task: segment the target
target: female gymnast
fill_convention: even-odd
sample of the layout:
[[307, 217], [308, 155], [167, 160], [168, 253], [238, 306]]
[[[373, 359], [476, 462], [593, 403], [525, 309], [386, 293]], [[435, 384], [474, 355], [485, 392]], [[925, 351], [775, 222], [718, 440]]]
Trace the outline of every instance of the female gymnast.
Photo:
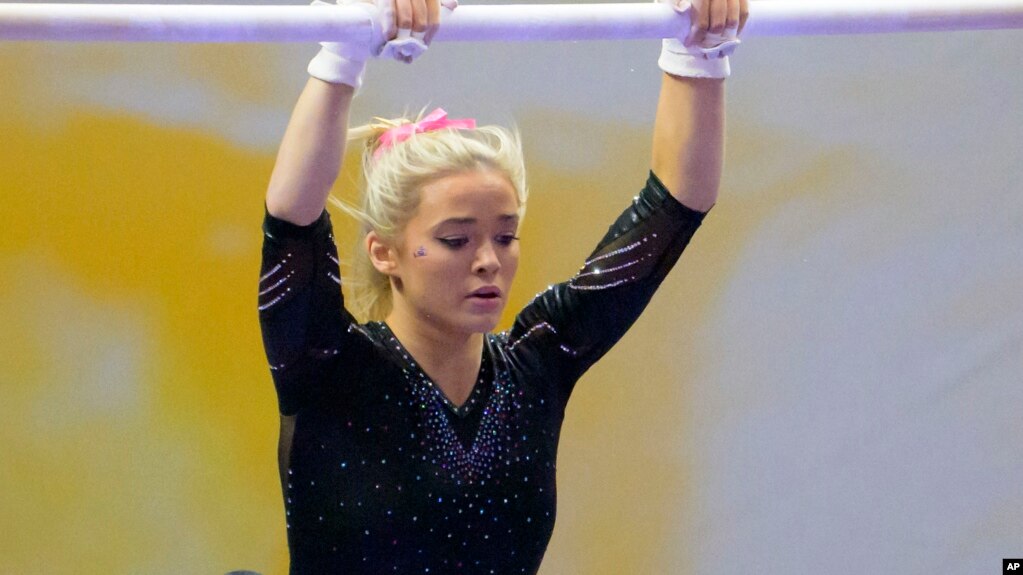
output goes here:
[[[298, 101], [280, 147], [266, 197], [258, 315], [281, 413], [279, 456], [292, 573], [537, 573], [554, 527], [556, 455], [561, 424], [574, 383], [630, 328], [680, 255], [717, 197], [723, 154], [724, 88], [728, 58], [747, 15], [747, 0], [698, 0], [692, 27], [684, 39], [665, 40], [659, 63], [664, 73], [653, 133], [651, 171], [643, 189], [611, 227], [575, 276], [538, 294], [517, 316], [510, 330], [494, 334], [519, 263], [518, 226], [526, 204], [525, 174], [518, 135], [499, 127], [476, 127], [471, 120], [449, 120], [440, 109], [417, 122], [384, 122], [347, 132], [349, 108], [368, 57], [390, 57], [410, 61], [423, 52], [441, 22], [439, 0], [378, 0], [382, 20], [374, 47], [326, 44], [308, 67], [312, 75]], [[349, 209], [363, 224], [361, 275], [356, 274], [358, 293], [344, 302], [331, 220], [324, 208], [349, 138], [365, 138], [363, 198], [359, 207]], [[372, 320], [360, 324], [352, 312]]]

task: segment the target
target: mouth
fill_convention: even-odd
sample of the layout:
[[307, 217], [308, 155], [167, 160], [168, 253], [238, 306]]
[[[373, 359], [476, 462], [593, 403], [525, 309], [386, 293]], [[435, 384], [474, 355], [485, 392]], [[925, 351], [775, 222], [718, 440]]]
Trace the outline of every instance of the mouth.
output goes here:
[[487, 286], [474, 291], [467, 297], [472, 298], [476, 298], [484, 300], [489, 300], [501, 298], [501, 290], [495, 286]]

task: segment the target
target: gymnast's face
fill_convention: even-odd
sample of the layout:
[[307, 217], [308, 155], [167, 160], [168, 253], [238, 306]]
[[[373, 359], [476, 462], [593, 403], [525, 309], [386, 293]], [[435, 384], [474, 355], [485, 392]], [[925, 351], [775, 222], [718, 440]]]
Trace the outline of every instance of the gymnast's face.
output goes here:
[[403, 319], [428, 323], [431, 327], [445, 332], [464, 334], [490, 332], [500, 320], [518, 266], [519, 248], [517, 233], [519, 221], [517, 196], [511, 182], [498, 171], [480, 170], [458, 173], [433, 181], [423, 187], [417, 210], [389, 251], [393, 259], [389, 274], [393, 280], [395, 308], [408, 315]]

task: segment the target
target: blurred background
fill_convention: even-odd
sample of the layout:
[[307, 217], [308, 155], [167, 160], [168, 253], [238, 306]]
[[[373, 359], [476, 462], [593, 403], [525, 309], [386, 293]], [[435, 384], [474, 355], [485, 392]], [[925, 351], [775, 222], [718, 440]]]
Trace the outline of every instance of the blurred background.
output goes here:
[[[559, 518], [542, 574], [997, 573], [1002, 558], [1023, 556], [1023, 131], [1021, 31], [748, 40], [733, 59], [725, 178], [720, 200], [647, 312], [618, 346], [581, 381], [568, 408], [559, 460]], [[239, 569], [281, 574], [288, 568], [284, 516], [276, 468], [277, 410], [255, 313], [264, 194], [277, 148], [315, 45], [213, 45], [0, 43], [0, 215], [0, 573], [219, 573]], [[659, 79], [657, 42], [438, 44], [415, 65], [372, 62], [352, 122], [435, 106], [487, 123], [518, 124], [524, 134], [532, 197], [522, 234], [523, 261], [506, 320], [547, 284], [568, 279], [645, 180]], [[335, 212], [340, 251], [350, 254], [355, 228]], [[354, 198], [355, 162], [350, 162], [335, 191]]]

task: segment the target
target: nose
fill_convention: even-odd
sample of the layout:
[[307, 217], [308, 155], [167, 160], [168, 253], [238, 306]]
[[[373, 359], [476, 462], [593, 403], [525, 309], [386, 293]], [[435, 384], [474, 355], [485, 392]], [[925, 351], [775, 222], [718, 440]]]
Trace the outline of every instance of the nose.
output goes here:
[[482, 274], [496, 274], [500, 269], [501, 265], [496, 251], [493, 246], [492, 242], [484, 242], [476, 252], [473, 267], [475, 273]]

